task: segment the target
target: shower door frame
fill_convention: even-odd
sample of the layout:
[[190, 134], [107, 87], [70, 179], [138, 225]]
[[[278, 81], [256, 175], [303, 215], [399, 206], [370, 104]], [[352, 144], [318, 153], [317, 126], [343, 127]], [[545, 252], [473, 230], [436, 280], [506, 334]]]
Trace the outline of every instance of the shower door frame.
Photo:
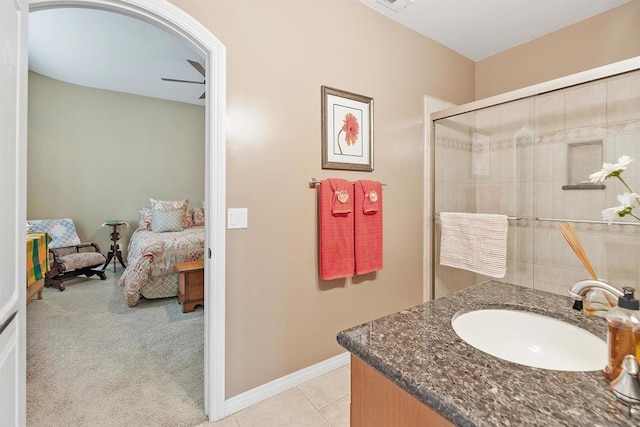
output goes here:
[[436, 145], [435, 138], [435, 121], [495, 106], [556, 91], [625, 73], [640, 70], [640, 56], [632, 58], [548, 81], [472, 102], [429, 114], [429, 148], [430, 152], [429, 173], [429, 189], [430, 195], [429, 200], [430, 206], [424, 217], [430, 222], [426, 228], [430, 230], [431, 257], [429, 281], [425, 283], [425, 290], [424, 295], [428, 295], [427, 301], [435, 299], [436, 243], [436, 225], [434, 208], [435, 204], [435, 168], [436, 162], [435, 149]]

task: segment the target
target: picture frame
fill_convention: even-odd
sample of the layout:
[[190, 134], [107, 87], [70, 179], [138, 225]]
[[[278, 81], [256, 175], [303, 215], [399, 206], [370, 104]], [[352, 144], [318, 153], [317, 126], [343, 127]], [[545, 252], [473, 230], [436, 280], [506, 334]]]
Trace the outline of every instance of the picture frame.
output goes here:
[[329, 169], [363, 171], [373, 171], [373, 98], [325, 86], [321, 86], [322, 99], [322, 139], [322, 169]]

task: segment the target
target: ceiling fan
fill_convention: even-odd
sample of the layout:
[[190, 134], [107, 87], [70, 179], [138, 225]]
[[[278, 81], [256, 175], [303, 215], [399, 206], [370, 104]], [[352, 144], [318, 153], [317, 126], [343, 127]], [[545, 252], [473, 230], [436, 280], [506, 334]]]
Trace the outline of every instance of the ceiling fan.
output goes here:
[[[177, 79], [167, 78], [163, 78], [160, 79], [164, 81], [177, 82], [186, 83], [201, 84], [205, 85], [206, 81], [197, 81]], [[205, 78], [205, 68], [199, 63], [195, 61], [187, 59], [188, 62]], [[199, 99], [205, 99], [205, 92], [203, 92]]]

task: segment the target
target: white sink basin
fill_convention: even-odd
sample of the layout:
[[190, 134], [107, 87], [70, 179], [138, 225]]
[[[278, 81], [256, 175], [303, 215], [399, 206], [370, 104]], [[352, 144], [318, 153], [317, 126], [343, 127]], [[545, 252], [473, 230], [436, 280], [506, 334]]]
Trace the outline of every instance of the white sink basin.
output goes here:
[[464, 313], [452, 319], [452, 326], [459, 337], [474, 347], [498, 358], [524, 365], [551, 370], [574, 371], [593, 371], [603, 369], [607, 363], [607, 346], [604, 341], [588, 331], [557, 319], [546, 316], [524, 311], [501, 309], [484, 309]]

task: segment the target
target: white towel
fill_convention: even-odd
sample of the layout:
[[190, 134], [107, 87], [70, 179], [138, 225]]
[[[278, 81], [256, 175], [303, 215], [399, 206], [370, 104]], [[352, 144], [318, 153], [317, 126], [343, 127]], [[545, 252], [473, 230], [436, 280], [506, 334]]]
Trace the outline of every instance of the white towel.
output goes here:
[[441, 229], [440, 264], [447, 266], [464, 269], [492, 277], [501, 278], [506, 275], [506, 259], [508, 222], [507, 217], [503, 215], [441, 212], [440, 216]]

